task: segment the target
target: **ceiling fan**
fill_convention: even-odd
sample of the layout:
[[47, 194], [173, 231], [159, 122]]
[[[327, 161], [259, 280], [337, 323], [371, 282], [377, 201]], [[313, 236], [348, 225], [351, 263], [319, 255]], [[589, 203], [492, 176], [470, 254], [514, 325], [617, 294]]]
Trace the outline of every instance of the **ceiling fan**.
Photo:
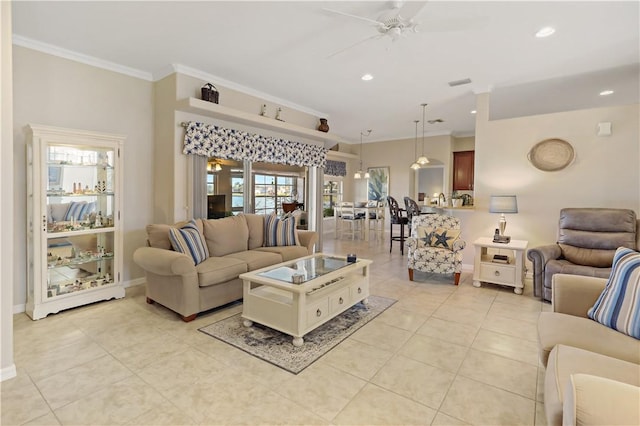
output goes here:
[[427, 2], [392, 1], [392, 9], [384, 12], [377, 19], [373, 19], [332, 9], [324, 8], [325, 11], [352, 18], [369, 23], [377, 30], [377, 34], [370, 36], [332, 54], [328, 58], [335, 56], [360, 44], [373, 39], [379, 39], [384, 37], [388, 37], [394, 42], [410, 33], [414, 33], [418, 32], [417, 28], [419, 23], [413, 20]]

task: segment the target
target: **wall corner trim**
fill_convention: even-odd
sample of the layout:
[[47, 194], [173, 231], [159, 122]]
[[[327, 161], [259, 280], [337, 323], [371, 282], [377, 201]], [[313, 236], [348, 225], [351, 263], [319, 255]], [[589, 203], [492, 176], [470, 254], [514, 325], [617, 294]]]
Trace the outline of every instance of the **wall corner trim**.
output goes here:
[[17, 372], [15, 364], [11, 365], [1, 369], [0, 372], [0, 382], [10, 379], [17, 376]]

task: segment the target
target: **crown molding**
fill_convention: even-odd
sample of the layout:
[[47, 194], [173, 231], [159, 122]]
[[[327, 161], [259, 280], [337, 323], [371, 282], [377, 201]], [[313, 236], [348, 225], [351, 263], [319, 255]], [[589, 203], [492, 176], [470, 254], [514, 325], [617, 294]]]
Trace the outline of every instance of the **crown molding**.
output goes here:
[[69, 50], [53, 45], [34, 40], [17, 34], [13, 34], [12, 39], [13, 44], [19, 46], [24, 47], [67, 59], [86, 64], [92, 66], [127, 75], [148, 81], [153, 81], [153, 77], [151, 73], [128, 67], [119, 64], [94, 57]]
[[286, 100], [237, 83], [203, 71], [179, 64], [173, 64], [163, 68], [158, 73], [154, 73], [154, 79], [158, 80], [167, 76], [174, 72], [186, 75], [206, 81], [213, 82], [227, 88], [241, 92], [262, 99], [306, 113], [317, 117], [330, 118], [328, 114]]

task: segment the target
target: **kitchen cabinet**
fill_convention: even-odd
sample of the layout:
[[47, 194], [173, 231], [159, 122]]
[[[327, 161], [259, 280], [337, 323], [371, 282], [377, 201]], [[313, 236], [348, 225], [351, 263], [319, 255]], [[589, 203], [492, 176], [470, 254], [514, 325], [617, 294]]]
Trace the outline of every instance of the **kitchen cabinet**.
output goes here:
[[474, 189], [474, 158], [475, 151], [461, 151], [453, 153], [453, 191], [465, 191]]

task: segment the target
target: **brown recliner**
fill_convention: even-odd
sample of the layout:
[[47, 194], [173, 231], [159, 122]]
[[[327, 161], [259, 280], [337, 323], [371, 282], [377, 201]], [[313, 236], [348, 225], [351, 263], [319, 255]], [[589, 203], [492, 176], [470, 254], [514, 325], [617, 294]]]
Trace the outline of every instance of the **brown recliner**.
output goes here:
[[637, 221], [635, 211], [626, 209], [594, 208], [565, 208], [560, 211], [558, 240], [556, 244], [541, 246], [528, 250], [527, 257], [533, 264], [533, 274], [534, 296], [539, 297], [546, 301], [552, 301], [552, 275], [559, 273], [609, 278], [614, 254], [618, 247], [624, 246], [635, 250], [637, 246]]

